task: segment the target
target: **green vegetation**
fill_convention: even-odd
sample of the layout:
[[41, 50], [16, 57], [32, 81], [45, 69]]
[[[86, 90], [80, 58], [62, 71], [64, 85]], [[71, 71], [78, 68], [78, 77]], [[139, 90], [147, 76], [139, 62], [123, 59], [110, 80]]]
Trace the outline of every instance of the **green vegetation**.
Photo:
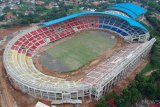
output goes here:
[[112, 5], [107, 3], [103, 3], [96, 6], [97, 11], [102, 12], [102, 11], [106, 11], [108, 9], [106, 8], [110, 8], [108, 7]]
[[158, 1], [156, 0], [141, 0], [141, 3], [144, 5], [148, 5], [148, 10], [151, 11], [158, 12], [159, 11], [160, 13], [159, 9], [160, 11], [160, 4], [156, 2]]
[[[40, 5], [38, 4], [33, 4], [22, 2], [19, 3], [21, 4], [17, 4], [15, 5], [19, 8], [17, 9], [10, 9], [10, 7], [8, 6], [3, 9], [3, 12], [4, 16], [0, 16], [0, 21], [3, 21], [8, 23], [5, 25], [0, 26], [1, 27], [7, 28], [8, 27], [13, 27], [19, 25], [28, 25], [34, 23], [40, 23], [46, 21], [52, 20], [69, 15], [70, 14], [76, 13], [84, 10], [85, 11], [89, 9], [94, 9], [97, 11], [106, 11], [107, 8], [113, 3], [115, 3], [115, 0], [110, 0], [108, 4], [108, 2], [102, 3], [96, 6], [97, 5], [92, 4], [92, 3], [94, 0], [85, 1], [87, 0], [82, 0], [83, 4], [76, 4], [78, 5], [70, 4], [66, 4], [62, 1], [56, 0], [53, 1], [49, 0], [41, 0], [45, 3]], [[3, 17], [9, 12], [12, 13], [12, 14], [17, 17], [13, 19], [8, 19]], [[1, 0], [0, 2], [1, 4]]]
[[[51, 1], [47, 0], [44, 0], [45, 3], [42, 5], [36, 5], [35, 3], [35, 5], [24, 3], [18, 4], [16, 5], [20, 8], [17, 10], [12, 10], [8, 7], [5, 7], [3, 10], [4, 15], [5, 15], [9, 12], [13, 13], [14, 17], [15, 16], [17, 17], [14, 19], [5, 19], [4, 16], [0, 16], [0, 21], [6, 21], [10, 20], [8, 24], [9, 26], [10, 27], [18, 25], [28, 25], [33, 23], [37, 23], [45, 21], [47, 21], [55, 19], [66, 16], [66, 15], [78, 12], [80, 11], [79, 6], [69, 5], [65, 5], [64, 2], [57, 2], [57, 7], [52, 7], [49, 9], [46, 8], [46, 6], [48, 6]], [[0, 27], [1, 27], [5, 26], [3, 25], [1, 26]]]
[[70, 68], [71, 71], [75, 70], [83, 66], [88, 63], [92, 60], [96, 58], [96, 57], [100, 55], [108, 49], [112, 47], [113, 47], [114, 43], [113, 41], [105, 37], [105, 33], [96, 31], [92, 31], [90, 32], [86, 32], [82, 33], [77, 36], [70, 39], [64, 42], [59, 44], [56, 46], [51, 48], [46, 51], [49, 55], [53, 56], [53, 58], [57, 60], [69, 68]]
[[159, 67], [160, 65], [160, 20], [157, 19], [150, 14], [147, 14], [146, 17], [147, 19], [154, 28], [150, 30], [151, 37], [155, 37], [156, 38], [156, 42], [153, 47], [151, 57], [151, 64], [153, 64], [155, 66]]
[[147, 73], [148, 72], [149, 72], [154, 69], [153, 65], [150, 63], [148, 63], [142, 70], [140, 73], [143, 74]]
[[8, 7], [5, 7], [3, 10], [4, 13], [10, 12], [12, 10]]
[[5, 18], [3, 14], [1, 17], [0, 15], [0, 21], [3, 21]]

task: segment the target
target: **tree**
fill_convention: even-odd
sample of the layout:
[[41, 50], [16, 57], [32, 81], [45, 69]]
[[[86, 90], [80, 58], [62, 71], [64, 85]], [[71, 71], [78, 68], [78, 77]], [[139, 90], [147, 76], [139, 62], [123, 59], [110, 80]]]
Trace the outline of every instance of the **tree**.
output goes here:
[[1, 17], [0, 15], [0, 21], [6, 20], [5, 19], [4, 15], [3, 14]]
[[157, 39], [157, 40], [153, 47], [152, 52], [151, 58], [151, 62], [153, 65], [160, 66], [160, 39]]
[[3, 9], [3, 13], [7, 13], [11, 11], [11, 10], [8, 6]]
[[156, 81], [160, 79], [160, 70], [156, 70], [158, 71], [154, 71], [152, 74], [152, 76], [154, 79]]
[[116, 99], [116, 104], [118, 107], [122, 107], [121, 104], [122, 106], [125, 102], [125, 99], [124, 99], [120, 96], [119, 95]]
[[96, 107], [111, 107], [111, 106], [103, 103], [100, 103], [96, 104]]
[[97, 6], [97, 11], [105, 11], [110, 5], [107, 3], [102, 3]]
[[40, 13], [38, 14], [43, 13], [46, 11], [46, 10], [47, 9], [42, 6], [36, 6], [36, 11], [35, 9], [36, 13]]
[[158, 81], [156, 85], [157, 85], [155, 95], [156, 93], [156, 98], [154, 99], [159, 100], [160, 100], [160, 82]]
[[116, 0], [117, 3], [121, 3], [125, 1], [122, 0]]

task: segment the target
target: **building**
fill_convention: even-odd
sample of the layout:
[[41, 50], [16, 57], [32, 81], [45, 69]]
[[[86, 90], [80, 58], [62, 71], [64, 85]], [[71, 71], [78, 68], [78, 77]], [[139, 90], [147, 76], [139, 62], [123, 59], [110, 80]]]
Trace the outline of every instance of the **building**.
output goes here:
[[6, 19], [13, 19], [17, 17], [14, 15], [12, 14], [14, 13], [8, 12], [5, 16]]

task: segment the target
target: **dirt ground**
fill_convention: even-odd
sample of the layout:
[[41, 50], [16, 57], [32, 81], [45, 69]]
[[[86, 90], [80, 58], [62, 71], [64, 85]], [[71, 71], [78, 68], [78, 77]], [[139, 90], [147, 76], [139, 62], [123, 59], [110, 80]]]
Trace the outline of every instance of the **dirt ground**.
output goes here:
[[[8, 28], [6, 29], [0, 28], [0, 40], [4, 39], [5, 37], [9, 37], [9, 35], [11, 39], [12, 38], [16, 35], [14, 33], [16, 32], [27, 28], [31, 26], [16, 26], [18, 27]], [[0, 50], [4, 49], [6, 45], [9, 41], [7, 40], [2, 44], [0, 46]]]
[[16, 26], [18, 27], [8, 28], [6, 29], [0, 28], [0, 37], [4, 37], [10, 35], [15, 32], [21, 30], [28, 28], [30, 26]]
[[73, 72], [61, 73], [54, 71], [52, 71], [46, 68], [40, 63], [41, 57], [42, 52], [43, 52], [49, 48], [54, 46], [60, 43], [65, 41], [66, 40], [70, 39], [76, 35], [70, 36], [68, 37], [58, 41], [54, 44], [52, 44], [46, 47], [44, 47], [38, 51], [37, 56], [33, 58], [34, 62], [35, 65], [38, 70], [47, 75], [50, 75], [61, 78], [65, 78], [65, 79], [73, 81], [73, 80], [76, 81], [78, 80], [88, 73], [90, 69], [92, 69], [98, 65], [99, 63], [104, 61], [104, 59], [105, 59], [111, 55], [115, 52], [121, 49], [121, 47], [122, 47], [128, 43], [124, 42], [119, 36], [114, 33], [109, 32], [105, 31], [106, 33], [110, 33], [110, 34], [115, 36], [116, 42], [115, 46], [112, 49], [106, 50], [106, 52], [98, 57], [94, 60], [92, 61], [88, 64], [87, 64], [83, 67], [78, 70]]
[[12, 94], [12, 95], [16, 102], [18, 106], [19, 107], [34, 107], [38, 101], [45, 103], [43, 104], [51, 105], [51, 102], [49, 101], [45, 101], [37, 98], [37, 99], [27, 94], [23, 93], [22, 92], [11, 85], [9, 83], [10, 87], [10, 90]]

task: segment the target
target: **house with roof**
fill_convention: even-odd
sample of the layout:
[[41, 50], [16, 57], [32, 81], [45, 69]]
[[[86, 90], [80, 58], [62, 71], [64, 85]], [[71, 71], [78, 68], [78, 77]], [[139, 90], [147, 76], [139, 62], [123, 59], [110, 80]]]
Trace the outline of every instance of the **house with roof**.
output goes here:
[[5, 15], [6, 20], [7, 19], [13, 19], [17, 17], [13, 14], [14, 13], [9, 12]]

